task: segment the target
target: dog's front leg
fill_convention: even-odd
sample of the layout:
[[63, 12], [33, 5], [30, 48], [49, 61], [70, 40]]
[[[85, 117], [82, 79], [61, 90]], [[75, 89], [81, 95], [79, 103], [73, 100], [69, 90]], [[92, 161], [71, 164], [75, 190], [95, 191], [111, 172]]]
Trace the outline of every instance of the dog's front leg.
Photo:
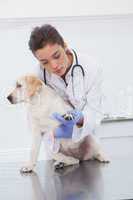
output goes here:
[[21, 172], [24, 173], [29, 173], [33, 171], [36, 165], [39, 152], [41, 144], [42, 138], [41, 132], [38, 131], [33, 133], [33, 137], [32, 146], [30, 154], [30, 160], [28, 164], [27, 165], [27, 166], [21, 168]]

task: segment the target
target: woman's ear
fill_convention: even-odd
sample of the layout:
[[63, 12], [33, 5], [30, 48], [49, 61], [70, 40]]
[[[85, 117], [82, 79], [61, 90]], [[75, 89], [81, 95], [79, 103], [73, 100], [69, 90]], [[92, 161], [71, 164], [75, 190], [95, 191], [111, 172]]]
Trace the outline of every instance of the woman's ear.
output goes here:
[[66, 42], [64, 42], [64, 49], [67, 50], [68, 48], [68, 46]]
[[68, 54], [72, 54], [66, 42], [64, 42], [64, 49], [67, 55]]

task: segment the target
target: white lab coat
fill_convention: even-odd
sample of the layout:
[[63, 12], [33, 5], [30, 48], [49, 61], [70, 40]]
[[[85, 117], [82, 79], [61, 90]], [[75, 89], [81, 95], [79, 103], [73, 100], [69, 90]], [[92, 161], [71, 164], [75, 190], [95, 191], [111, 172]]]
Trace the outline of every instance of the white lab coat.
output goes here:
[[[78, 140], [85, 136], [90, 134], [94, 134], [97, 126], [100, 122], [103, 116], [102, 113], [101, 100], [102, 102], [102, 71], [100, 67], [88, 56], [86, 55], [82, 55], [77, 52], [76, 51], [78, 58], [78, 62], [83, 68], [85, 73], [85, 77], [83, 78], [81, 71], [79, 68], [75, 68], [74, 72], [73, 85], [72, 82], [72, 78], [71, 73], [72, 67], [66, 75], [65, 80], [66, 80], [67, 86], [62, 78], [54, 74], [50, 74], [46, 71], [46, 76], [47, 84], [51, 85], [64, 99], [68, 100], [77, 108], [82, 110], [84, 117], [84, 124], [82, 128], [77, 128], [75, 125], [73, 132], [73, 138], [74, 140]], [[44, 80], [43, 77], [43, 71], [44, 70], [40, 69], [39, 75], [42, 80]], [[73, 58], [73, 66], [75, 63], [75, 57], [73, 53], [74, 60]], [[84, 99], [86, 100], [86, 104], [84, 106]], [[74, 96], [73, 93], [73, 87], [74, 89]]]

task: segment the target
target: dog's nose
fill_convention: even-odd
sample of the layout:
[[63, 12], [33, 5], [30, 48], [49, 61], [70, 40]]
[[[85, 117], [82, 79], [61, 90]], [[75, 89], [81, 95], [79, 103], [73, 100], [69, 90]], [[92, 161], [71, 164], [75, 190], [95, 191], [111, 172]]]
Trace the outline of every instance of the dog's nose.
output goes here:
[[13, 100], [12, 95], [10, 95], [6, 98], [8, 99], [10, 103], [13, 103]]

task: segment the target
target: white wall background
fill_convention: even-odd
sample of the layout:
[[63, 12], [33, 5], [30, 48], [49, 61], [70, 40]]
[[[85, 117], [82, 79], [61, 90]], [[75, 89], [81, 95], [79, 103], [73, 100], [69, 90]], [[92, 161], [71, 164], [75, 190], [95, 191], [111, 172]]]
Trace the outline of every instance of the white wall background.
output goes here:
[[28, 128], [24, 106], [15, 106], [9, 105], [5, 98], [7, 94], [17, 77], [28, 72], [35, 72], [37, 69], [37, 62], [33, 57], [31, 53], [28, 49], [28, 45], [27, 45], [31, 29], [36, 25], [46, 23], [50, 23], [57, 27], [64, 36], [69, 45], [77, 50], [80, 50], [95, 58], [98, 64], [102, 65], [104, 74], [104, 92], [106, 97], [110, 100], [106, 106], [106, 110], [114, 109], [113, 105], [117, 105], [113, 98], [122, 90], [133, 85], [133, 81], [132, 77], [133, 71], [132, 67], [133, 63], [132, 55], [133, 49], [133, 15], [128, 15], [126, 16], [121, 16], [81, 17], [59, 18], [45, 18], [31, 19], [9, 20], [2, 20], [0, 25], [0, 53], [1, 57], [0, 78], [0, 129], [0, 152], [4, 159], [5, 158], [5, 154], [11, 157], [17, 152], [14, 159], [23, 158], [23, 151], [27, 152], [31, 142], [31, 136]]
[[9, 1], [11, 0], [1, 0], [0, 5], [0, 17], [4, 18], [17, 17], [45, 17], [66, 16], [75, 16], [102, 15], [123, 14], [129, 14], [133, 13], [133, 1], [131, 0], [83, 0], [85, 1], [79, 0], [60, 0], [56, 1], [50, 0], [49, 1], [43, 0], [33, 0], [35, 1], [29, 0], [22, 0], [24, 1], [15, 0]]

